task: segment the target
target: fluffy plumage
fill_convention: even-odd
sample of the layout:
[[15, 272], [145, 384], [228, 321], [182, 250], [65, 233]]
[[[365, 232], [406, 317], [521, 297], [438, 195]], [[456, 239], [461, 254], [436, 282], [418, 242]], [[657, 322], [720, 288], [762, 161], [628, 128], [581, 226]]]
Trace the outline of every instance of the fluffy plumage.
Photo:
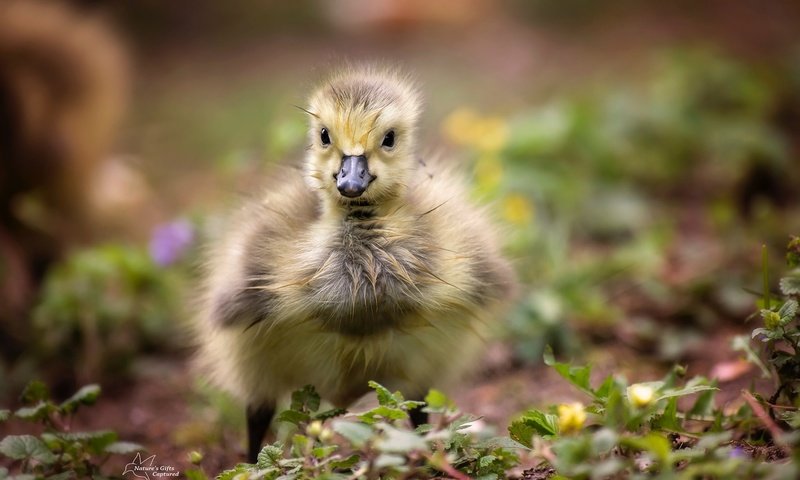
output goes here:
[[[415, 136], [421, 100], [412, 83], [396, 72], [364, 67], [334, 74], [311, 95], [308, 105], [310, 145], [303, 170], [287, 168], [277, 171], [262, 197], [243, 208], [211, 252], [202, 315], [197, 323], [201, 346], [198, 359], [214, 383], [240, 396], [249, 406], [271, 406], [289, 391], [312, 383], [324, 398], [343, 407], [365, 393], [369, 379], [418, 398], [431, 387], [446, 384], [469, 366], [481, 344], [481, 334], [487, 323], [495, 320], [512, 293], [514, 281], [509, 264], [501, 257], [492, 227], [483, 210], [469, 203], [462, 178], [442, 161], [416, 156]], [[373, 181], [359, 198], [349, 198], [339, 193], [335, 180], [346, 155], [365, 155]], [[394, 143], [387, 149], [384, 138], [392, 131]], [[326, 145], [319, 134], [324, 127], [331, 142]]]

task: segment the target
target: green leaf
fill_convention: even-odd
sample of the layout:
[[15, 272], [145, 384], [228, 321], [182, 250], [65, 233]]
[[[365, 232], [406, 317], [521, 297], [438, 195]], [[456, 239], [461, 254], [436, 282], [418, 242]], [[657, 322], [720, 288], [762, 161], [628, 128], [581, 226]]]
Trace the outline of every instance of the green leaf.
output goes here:
[[16, 417], [29, 421], [38, 421], [48, 417], [48, 415], [54, 411], [55, 407], [49, 402], [41, 401], [33, 407], [22, 407], [15, 412]]
[[315, 414], [312, 419], [324, 421], [347, 414], [347, 410], [343, 408], [334, 408]]
[[696, 385], [692, 386], [687, 386], [682, 388], [676, 389], [669, 389], [662, 391], [660, 396], [657, 399], [657, 401], [662, 400], [668, 398], [684, 396], [689, 395], [700, 392], [711, 391], [715, 391], [719, 390], [718, 388], [713, 386], [707, 385]]
[[[75, 473], [68, 471], [67, 472], [63, 472], [56, 474], [47, 476], [45, 480], [71, 480], [75, 478]], [[92, 476], [92, 480], [106, 480], [107, 477], [103, 477], [98, 475]]]
[[246, 474], [252, 470], [252, 466], [242, 463], [237, 465], [232, 469], [226, 470], [222, 472], [217, 476], [215, 480], [232, 480], [241, 474]]
[[[417, 408], [421, 408], [426, 405], [424, 401], [405, 400], [398, 402], [398, 407], [405, 411], [409, 411]], [[400, 393], [396, 392], [395, 396]]]
[[761, 327], [754, 329], [751, 334], [751, 338], [755, 338], [760, 335], [767, 335], [771, 332], [768, 329]]
[[354, 454], [342, 460], [335, 460], [330, 463], [331, 467], [337, 469], [347, 469], [351, 468], [357, 464], [360, 460], [360, 457], [356, 454]]
[[49, 450], [54, 451], [64, 448], [66, 441], [61, 438], [59, 433], [48, 432], [44, 432], [40, 435], [40, 439], [45, 443]]
[[408, 418], [408, 414], [402, 409], [381, 405], [358, 416], [358, 418], [363, 422], [369, 424], [373, 424], [382, 419], [391, 421], [396, 420], [400, 420]]
[[671, 431], [682, 431], [682, 424], [677, 416], [677, 397], [671, 397], [668, 401], [663, 413], [654, 417], [652, 423], [653, 428], [670, 430]]
[[554, 368], [561, 376], [586, 393], [593, 397], [596, 395], [591, 387], [590, 382], [591, 367], [587, 365], [585, 366], [574, 366], [569, 364], [556, 362], [553, 353], [552, 348], [548, 345], [545, 350], [543, 357], [545, 364]]
[[608, 375], [603, 382], [594, 393], [596, 399], [602, 401], [606, 400], [615, 386], [616, 382], [613, 375]]
[[26, 386], [21, 395], [21, 401], [26, 404], [32, 404], [47, 400], [49, 397], [49, 391], [46, 385], [40, 381], [36, 380], [31, 382]]
[[474, 415], [468, 414], [464, 414], [451, 421], [450, 425], [448, 426], [448, 430], [452, 431], [456, 431], [464, 429], [470, 427], [472, 423], [482, 418]]
[[396, 453], [406, 453], [417, 450], [428, 450], [427, 444], [424, 439], [415, 433], [395, 428], [388, 425], [383, 425], [383, 434], [376, 443], [376, 447], [383, 452]]
[[75, 412], [79, 405], [91, 405], [95, 403], [101, 392], [100, 386], [95, 384], [87, 385], [81, 388], [74, 394], [59, 406], [60, 409], [67, 413]]
[[10, 410], [4, 409], [0, 409], [0, 422], [4, 422], [7, 421], [11, 414]]
[[479, 468], [485, 468], [491, 465], [498, 457], [497, 457], [493, 455], [486, 455], [479, 458], [478, 463]]
[[428, 393], [425, 398], [425, 402], [429, 411], [432, 412], [438, 412], [443, 411], [452, 406], [452, 402], [444, 393], [440, 391], [435, 389], [431, 389]]
[[292, 393], [291, 410], [306, 412], [316, 412], [319, 408], [321, 400], [315, 389], [312, 385], [306, 385], [301, 389], [297, 390]]
[[631, 437], [623, 438], [621, 443], [635, 449], [648, 451], [663, 465], [667, 464], [671, 450], [670, 443], [666, 438], [656, 433], [651, 433], [643, 437]]
[[744, 352], [748, 361], [758, 366], [762, 372], [762, 376], [765, 378], [771, 378], [771, 373], [750, 345], [750, 341], [745, 335], [737, 335], [732, 339], [731, 348], [736, 351], [740, 351]]
[[56, 457], [39, 438], [29, 435], [9, 435], [0, 442], [0, 453], [15, 460], [32, 459], [45, 464], [50, 464], [56, 461]]
[[311, 418], [309, 414], [300, 411], [294, 410], [284, 410], [278, 415], [277, 420], [281, 422], [285, 422], [290, 423], [297, 425], [304, 423], [309, 422]]
[[714, 409], [714, 398], [717, 392], [710, 390], [700, 394], [692, 407], [687, 413], [687, 419], [691, 419], [693, 417], [701, 417], [712, 414]]
[[783, 326], [787, 324], [792, 321], [795, 317], [797, 313], [798, 309], [798, 303], [795, 299], [790, 299], [783, 304], [777, 313], [780, 317], [780, 325]]
[[207, 475], [203, 471], [199, 469], [192, 468], [183, 472], [187, 480], [208, 480]]
[[342, 420], [335, 420], [332, 425], [333, 430], [348, 440], [355, 448], [360, 448], [373, 436], [373, 430], [368, 426], [360, 423], [356, 423]]
[[[8, 478], [8, 480], [41, 480], [42, 478], [43, 477], [32, 474], [19, 474], [8, 477], [4, 477], [1, 474], [0, 477], [0, 479]], [[0, 475], [2, 472], [0, 468]]]
[[298, 434], [294, 434], [292, 437], [292, 451], [294, 455], [298, 456], [302, 456], [304, 455], [309, 444], [312, 440], [308, 437], [304, 435]]
[[800, 411], [788, 411], [781, 414], [781, 419], [789, 424], [789, 426], [796, 430], [800, 428]]
[[618, 434], [613, 430], [609, 428], [601, 428], [592, 435], [591, 442], [592, 449], [595, 455], [604, 455], [611, 451], [616, 446], [618, 439]]
[[145, 451], [145, 448], [141, 445], [133, 442], [119, 441], [108, 444], [104, 449], [106, 453], [119, 454], [128, 454], [133, 453], [139, 451]]
[[266, 468], [276, 466], [278, 466], [280, 461], [283, 457], [283, 446], [279, 441], [274, 444], [264, 446], [257, 456], [257, 462], [256, 464], [258, 468]]
[[488, 473], [490, 474], [481, 475], [477, 477], [476, 476], [476, 480], [496, 480], [500, 478], [498, 474], [494, 473]]
[[794, 295], [800, 295], [800, 272], [795, 272], [789, 276], [782, 278], [779, 283], [780, 287], [782, 293], [787, 296]]
[[85, 445], [94, 453], [102, 453], [106, 447], [113, 443], [117, 440], [118, 436], [114, 431], [108, 430], [102, 430], [100, 431], [76, 432], [56, 433], [56, 436], [68, 443], [79, 442]]
[[537, 410], [531, 409], [525, 413], [522, 417], [512, 422], [509, 428], [509, 432], [512, 439], [529, 448], [532, 448], [532, 439], [533, 435], [539, 435], [545, 437], [550, 437], [555, 436], [558, 432], [558, 417], [552, 414], [548, 414]]
[[317, 447], [312, 450], [312, 455], [318, 459], [322, 459], [329, 456], [339, 448], [337, 445], [330, 445], [332, 446]]
[[369, 381], [368, 383], [369, 387], [375, 390], [378, 399], [379, 405], [384, 406], [390, 406], [392, 407], [397, 406], [400, 400], [393, 394], [387, 389], [378, 383], [374, 381]]
[[493, 450], [498, 449], [529, 449], [525, 445], [511, 438], [503, 436], [493, 437], [476, 443], [476, 448]]
[[379, 470], [384, 469], [395, 467], [402, 467], [406, 462], [405, 456], [388, 453], [382, 453], [375, 458], [374, 463], [374, 468]]

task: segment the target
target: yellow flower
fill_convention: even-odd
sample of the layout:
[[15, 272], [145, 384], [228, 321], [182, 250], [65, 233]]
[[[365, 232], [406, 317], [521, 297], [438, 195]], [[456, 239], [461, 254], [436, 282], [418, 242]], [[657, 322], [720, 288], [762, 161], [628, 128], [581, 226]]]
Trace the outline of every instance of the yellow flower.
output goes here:
[[768, 311], [763, 314], [765, 327], [770, 330], [775, 330], [780, 326], [781, 322], [781, 318], [779, 314], [773, 311]]
[[325, 443], [326, 443], [333, 439], [334, 433], [331, 429], [326, 427], [327, 428], [323, 428], [319, 435], [320, 442], [321, 441]]
[[481, 121], [479, 116], [474, 110], [463, 107], [452, 112], [445, 120], [442, 127], [445, 136], [453, 142], [460, 145], [469, 145], [473, 143], [476, 130], [476, 125]]
[[498, 157], [491, 155], [484, 155], [477, 160], [474, 167], [474, 176], [476, 184], [479, 190], [483, 192], [492, 192], [500, 185], [503, 175], [503, 165]]
[[518, 194], [511, 194], [505, 198], [503, 205], [503, 214], [505, 219], [514, 224], [519, 225], [525, 225], [531, 222], [534, 212], [532, 204], [525, 196]]
[[627, 388], [627, 395], [629, 400], [632, 405], [638, 408], [644, 407], [652, 403], [655, 398], [655, 391], [651, 386], [642, 384], [634, 384]]
[[506, 120], [498, 116], [489, 116], [483, 117], [470, 108], [462, 107], [452, 112], [443, 122], [442, 129], [445, 136], [453, 143], [464, 146], [470, 146], [480, 151], [490, 153], [499, 151], [506, 145], [509, 135], [509, 128]]
[[307, 430], [307, 434], [315, 437], [320, 435], [323, 429], [322, 422], [318, 420], [314, 420], [308, 425]]
[[509, 135], [509, 129], [506, 121], [500, 117], [494, 116], [490, 116], [479, 120], [473, 131], [473, 143], [479, 150], [487, 152], [496, 152], [502, 149], [506, 145]]
[[567, 433], [579, 431], [583, 425], [586, 419], [586, 413], [583, 405], [579, 402], [575, 402], [568, 404], [563, 404], [558, 406], [558, 419], [559, 429], [561, 433]]

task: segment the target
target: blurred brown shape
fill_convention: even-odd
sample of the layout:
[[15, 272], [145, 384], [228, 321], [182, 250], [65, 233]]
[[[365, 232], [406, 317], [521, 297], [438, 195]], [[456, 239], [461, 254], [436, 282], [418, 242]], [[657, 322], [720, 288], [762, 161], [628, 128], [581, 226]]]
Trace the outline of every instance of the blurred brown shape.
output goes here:
[[367, 28], [373, 30], [381, 30], [388, 29], [399, 30], [425, 24], [438, 25], [462, 25], [478, 22], [493, 5], [485, 0], [443, 0], [437, 1], [415, 0], [345, 0], [336, 2], [324, 2], [330, 20], [333, 25], [343, 30]]
[[19, 336], [25, 323], [23, 317], [31, 302], [33, 293], [47, 266], [68, 247], [91, 236], [90, 194], [97, 168], [107, 153], [124, 110], [128, 88], [127, 55], [120, 41], [103, 18], [95, 14], [77, 10], [66, 3], [31, 0], [6, 0], [0, 3], [0, 323], [8, 335]]

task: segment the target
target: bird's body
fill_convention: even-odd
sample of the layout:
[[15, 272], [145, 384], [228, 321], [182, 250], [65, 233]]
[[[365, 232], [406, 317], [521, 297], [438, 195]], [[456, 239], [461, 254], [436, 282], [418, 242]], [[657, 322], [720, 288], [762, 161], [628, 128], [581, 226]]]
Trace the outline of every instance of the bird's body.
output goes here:
[[269, 418], [276, 401], [293, 390], [312, 383], [325, 399], [344, 407], [365, 393], [370, 379], [418, 399], [429, 387], [447, 384], [467, 367], [481, 344], [481, 332], [497, 315], [512, 291], [513, 277], [506, 261], [500, 256], [491, 225], [483, 211], [469, 202], [460, 176], [442, 162], [415, 156], [413, 140], [418, 104], [414, 91], [397, 75], [367, 68], [337, 75], [319, 89], [309, 105], [312, 142], [304, 171], [285, 169], [276, 176], [266, 194], [243, 209], [224, 238], [212, 250], [200, 330], [201, 347], [199, 357], [214, 382], [244, 399], [252, 411], [266, 410]]

